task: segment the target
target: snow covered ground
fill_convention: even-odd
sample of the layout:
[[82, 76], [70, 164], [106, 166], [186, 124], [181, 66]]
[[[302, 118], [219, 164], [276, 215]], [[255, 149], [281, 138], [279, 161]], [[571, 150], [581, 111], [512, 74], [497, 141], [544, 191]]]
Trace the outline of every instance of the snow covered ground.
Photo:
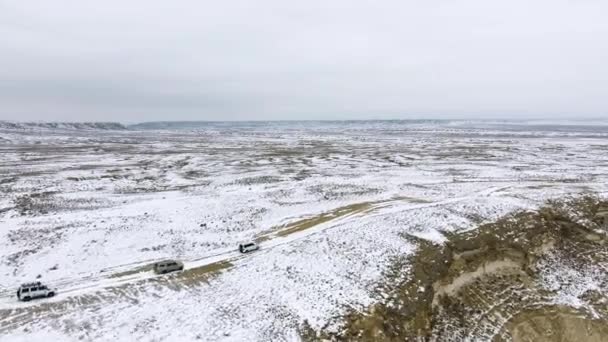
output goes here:
[[[415, 252], [404, 233], [441, 243], [445, 232], [469, 229], [512, 211], [540, 206], [546, 199], [579, 193], [608, 194], [608, 126], [577, 126], [477, 125], [434, 123], [365, 122], [361, 123], [227, 124], [176, 130], [110, 130], [92, 126], [26, 127], [0, 126], [0, 341], [90, 340], [111, 341], [236, 341], [298, 340], [298, 329], [305, 321], [318, 329], [349, 309], [361, 309], [374, 302], [373, 288], [393, 257]], [[38, 279], [58, 289], [57, 297], [22, 303], [13, 296], [19, 284]], [[185, 261], [185, 273], [156, 277], [147, 266], [166, 257]], [[259, 241], [261, 251], [241, 256], [235, 249], [239, 241]]]

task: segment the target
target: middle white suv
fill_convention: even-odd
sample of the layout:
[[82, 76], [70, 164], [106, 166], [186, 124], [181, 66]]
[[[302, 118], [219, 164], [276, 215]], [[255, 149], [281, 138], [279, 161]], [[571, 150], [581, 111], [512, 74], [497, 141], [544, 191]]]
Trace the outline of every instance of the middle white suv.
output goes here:
[[239, 244], [238, 249], [239, 247], [239, 252], [243, 253], [247, 253], [255, 251], [259, 249], [259, 245], [258, 245], [254, 242], [248, 242], [250, 243]]
[[172, 272], [181, 271], [185, 268], [182, 262], [175, 260], [166, 260], [164, 261], [158, 262], [153, 265], [153, 269], [156, 274], [164, 274]]

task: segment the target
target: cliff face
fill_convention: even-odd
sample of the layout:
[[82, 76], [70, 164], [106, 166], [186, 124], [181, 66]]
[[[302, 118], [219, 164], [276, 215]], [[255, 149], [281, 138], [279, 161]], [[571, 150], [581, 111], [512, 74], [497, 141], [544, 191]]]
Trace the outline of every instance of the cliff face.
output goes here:
[[315, 332], [305, 328], [303, 335], [309, 339], [328, 338], [335, 340], [382, 341], [410, 340], [437, 341], [460, 341], [466, 339], [491, 341], [608, 341], [608, 231], [604, 220], [607, 203], [594, 198], [580, 198], [551, 203], [537, 211], [517, 213], [469, 232], [448, 236], [448, 242], [440, 246], [418, 240], [419, 250], [413, 259], [396, 261], [382, 284], [378, 286], [379, 302], [364, 313], [354, 312], [344, 317], [344, 328], [341, 333]]

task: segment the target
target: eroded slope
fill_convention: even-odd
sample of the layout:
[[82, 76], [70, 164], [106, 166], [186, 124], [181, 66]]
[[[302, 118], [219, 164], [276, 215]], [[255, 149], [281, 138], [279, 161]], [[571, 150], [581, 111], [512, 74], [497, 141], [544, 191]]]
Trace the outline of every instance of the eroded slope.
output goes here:
[[420, 340], [431, 341], [460, 341], [466, 339], [493, 341], [608, 341], [608, 247], [607, 230], [608, 203], [589, 197], [556, 202], [552, 202], [538, 211], [518, 212], [469, 232], [449, 235], [447, 244], [439, 245], [418, 239], [419, 250], [413, 257], [395, 261], [382, 284], [378, 287], [379, 303], [362, 312], [352, 312], [344, 317], [344, 329], [337, 333], [303, 328], [303, 335], [308, 339], [328, 338], [333, 340], [386, 341]]

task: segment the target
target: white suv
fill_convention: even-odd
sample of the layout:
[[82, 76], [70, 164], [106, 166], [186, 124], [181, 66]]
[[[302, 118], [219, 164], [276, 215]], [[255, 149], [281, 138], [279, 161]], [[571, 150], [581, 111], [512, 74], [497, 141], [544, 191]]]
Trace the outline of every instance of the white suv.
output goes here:
[[55, 295], [55, 291], [42, 284], [39, 282], [34, 282], [32, 283], [28, 283], [22, 284], [19, 288], [17, 292], [17, 296], [20, 301], [28, 301], [32, 299], [41, 298], [53, 297]]
[[158, 274], [163, 274], [177, 271], [181, 271], [185, 268], [182, 262], [174, 260], [165, 260], [167, 261], [163, 261], [155, 263], [153, 267], [155, 273]]
[[256, 243], [252, 242], [248, 242], [250, 243], [240, 244], [239, 245], [239, 251], [242, 253], [246, 253], [258, 250], [259, 248], [259, 247]]

